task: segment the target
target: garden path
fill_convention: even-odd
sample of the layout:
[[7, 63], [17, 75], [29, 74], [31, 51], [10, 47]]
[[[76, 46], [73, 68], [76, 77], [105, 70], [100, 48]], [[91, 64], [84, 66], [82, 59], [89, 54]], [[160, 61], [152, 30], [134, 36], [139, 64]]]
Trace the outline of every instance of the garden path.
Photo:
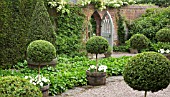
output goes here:
[[[76, 87], [65, 92], [60, 95], [52, 96], [55, 97], [144, 97], [144, 91], [140, 91], [134, 90], [127, 85], [124, 81], [122, 76], [113, 76], [106, 79], [106, 85], [100, 86], [88, 86], [90, 85], [80, 87]], [[170, 97], [170, 85], [165, 89], [154, 93], [148, 92], [147, 97]], [[124, 53], [114, 52], [113, 54], [112, 52], [112, 57], [131, 56], [134, 56], [135, 54]], [[103, 58], [104, 56], [105, 55], [101, 54], [100, 53], [99, 58]], [[95, 59], [95, 56], [94, 57]]]
[[[107, 77], [107, 81], [106, 85], [100, 86], [90, 86], [76, 87], [73, 89], [68, 90], [67, 92], [63, 93], [60, 95], [54, 96], [57, 97], [144, 97], [144, 91], [140, 91], [134, 90], [127, 85], [124, 81], [122, 76], [113, 76], [108, 78]], [[168, 87], [162, 91], [163, 90], [154, 93], [148, 92], [147, 97], [170, 97], [170, 84], [169, 87]]]

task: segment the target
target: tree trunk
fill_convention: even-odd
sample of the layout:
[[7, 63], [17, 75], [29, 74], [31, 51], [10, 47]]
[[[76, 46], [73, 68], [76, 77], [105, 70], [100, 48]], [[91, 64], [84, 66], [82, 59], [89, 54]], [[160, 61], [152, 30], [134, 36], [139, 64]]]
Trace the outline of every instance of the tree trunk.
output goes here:
[[147, 91], [145, 91], [145, 93], [144, 97], [148, 96], [147, 95]]
[[97, 66], [96, 71], [97, 73], [98, 69], [98, 54], [96, 54], [96, 68]]
[[38, 80], [40, 80], [40, 64], [39, 62], [38, 69]]

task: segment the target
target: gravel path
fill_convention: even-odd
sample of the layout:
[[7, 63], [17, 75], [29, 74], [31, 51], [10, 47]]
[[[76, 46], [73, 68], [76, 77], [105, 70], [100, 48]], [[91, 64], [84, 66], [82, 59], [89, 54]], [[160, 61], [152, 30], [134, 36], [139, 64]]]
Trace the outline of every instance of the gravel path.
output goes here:
[[[66, 92], [60, 95], [54, 96], [57, 97], [144, 97], [144, 91], [140, 91], [134, 90], [127, 85], [124, 81], [122, 76], [115, 76], [107, 78], [107, 82], [106, 85], [100, 86], [94, 86], [96, 87], [90, 86], [76, 87], [76, 88], [69, 90]], [[147, 97], [170, 97], [170, 86], [168, 87], [162, 91], [162, 90], [155, 93], [148, 92]]]

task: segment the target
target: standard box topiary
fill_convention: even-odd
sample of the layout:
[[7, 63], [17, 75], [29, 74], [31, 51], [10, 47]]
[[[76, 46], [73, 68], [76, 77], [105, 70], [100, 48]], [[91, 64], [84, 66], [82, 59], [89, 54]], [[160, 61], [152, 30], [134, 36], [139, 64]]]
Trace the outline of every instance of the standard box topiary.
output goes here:
[[139, 50], [144, 49], [148, 47], [150, 43], [150, 41], [145, 35], [141, 34], [136, 34], [132, 36], [129, 41], [130, 41], [130, 46], [131, 48]]
[[27, 50], [27, 58], [32, 61], [35, 62], [41, 63], [45, 62], [49, 62], [53, 60], [55, 57], [56, 59], [56, 50], [54, 46], [50, 42], [43, 40], [36, 40], [32, 42], [31, 42], [28, 47]]
[[144, 52], [146, 53], [141, 53], [133, 57], [129, 60], [127, 65], [125, 67], [123, 75], [125, 81], [129, 86], [135, 90], [144, 91], [145, 91], [145, 97], [146, 97], [147, 90], [148, 91], [156, 92], [163, 89], [164, 89], [169, 85], [170, 81], [170, 62], [166, 57], [159, 53], [153, 52]]
[[0, 77], [0, 96], [3, 97], [42, 97], [42, 94], [39, 88], [34, 85], [27, 80], [23, 78], [12, 76], [7, 76], [5, 77]]
[[40, 68], [42, 64], [42, 63], [47, 62], [47, 63], [52, 61], [52, 60], [56, 58], [56, 50], [54, 46], [50, 42], [43, 40], [38, 40], [31, 42], [28, 47], [27, 50], [27, 60], [31, 61], [32, 62], [38, 63], [39, 72], [40, 72]]
[[104, 85], [106, 82], [106, 72], [98, 72], [98, 67], [99, 69], [98, 62], [98, 54], [101, 54], [106, 52], [107, 51], [108, 51], [109, 44], [107, 40], [104, 38], [100, 36], [94, 36], [92, 37], [88, 40], [86, 44], [86, 48], [87, 52], [92, 54], [96, 54], [96, 67], [95, 72], [91, 72], [88, 70], [86, 71], [87, 79], [89, 84], [94, 86], [99, 85]]
[[166, 28], [160, 30], [156, 33], [156, 37], [157, 41], [162, 42], [170, 42], [170, 29]]

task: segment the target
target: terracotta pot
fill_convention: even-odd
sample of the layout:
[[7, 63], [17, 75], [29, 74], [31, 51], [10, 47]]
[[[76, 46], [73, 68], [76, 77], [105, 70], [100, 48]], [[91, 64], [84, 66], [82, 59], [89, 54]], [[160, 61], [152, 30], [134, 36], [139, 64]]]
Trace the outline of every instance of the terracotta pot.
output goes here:
[[42, 91], [43, 97], [48, 97], [49, 95], [49, 85], [47, 85], [39, 89]]
[[[41, 63], [40, 62], [40, 66], [41, 68], [47, 66], [47, 65], [50, 66], [54, 66], [52, 67], [56, 66], [57, 61], [57, 57], [55, 60], [54, 58], [51, 62]], [[39, 63], [33, 62], [32, 61], [27, 59], [28, 65], [28, 67], [33, 68], [38, 68]]]
[[170, 54], [162, 54], [165, 56], [170, 60]]
[[87, 78], [88, 82], [88, 84], [93, 86], [104, 85], [106, 84], [106, 72], [94, 72], [86, 71]]

